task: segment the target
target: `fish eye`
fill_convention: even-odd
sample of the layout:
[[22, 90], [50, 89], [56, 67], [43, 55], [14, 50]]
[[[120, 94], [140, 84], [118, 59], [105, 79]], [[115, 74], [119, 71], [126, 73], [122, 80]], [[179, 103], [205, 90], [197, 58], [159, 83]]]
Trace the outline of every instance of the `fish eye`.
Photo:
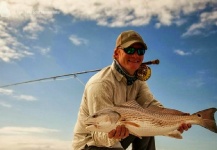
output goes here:
[[201, 117], [201, 115], [199, 114], [196, 115], [199, 117]]
[[91, 117], [95, 118], [99, 115], [95, 114]]

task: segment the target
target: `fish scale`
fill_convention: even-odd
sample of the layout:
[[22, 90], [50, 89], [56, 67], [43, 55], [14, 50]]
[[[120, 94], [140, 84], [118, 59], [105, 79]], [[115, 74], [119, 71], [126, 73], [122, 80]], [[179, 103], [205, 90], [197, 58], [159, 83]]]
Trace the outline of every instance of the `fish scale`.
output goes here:
[[[133, 109], [135, 106], [131, 108], [125, 107], [114, 107], [114, 110], [119, 113], [122, 114], [122, 118], [130, 118], [128, 119], [135, 121], [141, 121], [143, 122], [148, 121], [152, 124], [155, 125], [159, 125], [159, 127], [165, 126], [168, 125], [173, 125], [175, 121], [176, 122], [182, 120], [188, 121], [186, 120], [192, 120], [192, 117], [194, 116], [180, 116], [164, 114], [160, 114], [159, 112], [153, 111], [155, 112], [149, 111], [148, 111], [142, 108], [142, 112], [140, 109]], [[139, 106], [135, 107], [137, 108]], [[136, 114], [138, 115], [135, 115]]]
[[177, 130], [181, 124], [185, 123], [189, 123], [193, 125], [199, 125], [213, 132], [217, 133], [217, 129], [215, 121], [214, 114], [217, 110], [216, 108], [211, 108], [204, 110], [198, 112], [191, 115], [182, 112], [178, 110], [156, 107], [158, 106], [151, 106], [147, 108], [142, 107], [134, 100], [126, 102], [125, 104], [119, 106], [115, 106], [103, 109], [90, 116], [85, 120], [85, 124], [87, 125], [86, 129], [90, 131], [109, 132], [114, 129], [119, 125], [125, 125], [129, 129], [129, 133], [139, 137], [148, 136], [152, 136], [161, 135], [168, 136], [179, 139], [182, 138], [181, 133]]

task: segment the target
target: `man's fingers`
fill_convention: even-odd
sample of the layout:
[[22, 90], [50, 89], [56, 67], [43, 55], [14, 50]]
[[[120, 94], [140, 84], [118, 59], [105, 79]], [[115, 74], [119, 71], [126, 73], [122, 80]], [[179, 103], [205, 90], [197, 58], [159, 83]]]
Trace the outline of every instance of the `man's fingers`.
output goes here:
[[110, 138], [119, 139], [123, 139], [127, 137], [128, 135], [129, 137], [129, 130], [123, 125], [119, 126], [117, 126], [116, 129], [113, 130], [108, 133], [108, 137]]
[[121, 126], [121, 128], [120, 137], [118, 138], [123, 138], [125, 136], [126, 128], [123, 126]]
[[127, 137], [128, 135], [129, 137], [129, 132], [128, 128], [126, 128], [123, 124], [121, 127], [121, 134], [120, 138], [123, 139]]
[[184, 130], [187, 131], [188, 131], [189, 128], [191, 128], [191, 124], [187, 124], [183, 123], [178, 129], [178, 132], [179, 130], [182, 134]]
[[189, 129], [190, 128], [191, 128], [192, 125], [191, 124], [187, 124]]
[[127, 130], [125, 130], [125, 134], [123, 138], [121, 139], [123, 139], [129, 136], [129, 129], [128, 128], [124, 128]]
[[116, 130], [114, 129], [108, 133], [108, 137], [111, 138], [113, 138], [116, 132]]
[[123, 130], [123, 126], [117, 126], [115, 135], [114, 136], [115, 139], [121, 139], [122, 133], [124, 129]]
[[187, 131], [188, 131], [189, 128], [191, 128], [191, 124], [184, 124], [183, 127], [184, 130]]

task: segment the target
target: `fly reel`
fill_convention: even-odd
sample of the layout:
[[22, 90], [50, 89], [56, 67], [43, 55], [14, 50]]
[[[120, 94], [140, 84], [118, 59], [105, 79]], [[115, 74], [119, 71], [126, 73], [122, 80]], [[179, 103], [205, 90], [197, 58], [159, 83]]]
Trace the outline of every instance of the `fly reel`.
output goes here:
[[144, 64], [142, 64], [137, 71], [137, 73], [136, 74], [138, 79], [142, 81], [145, 81], [149, 79], [151, 75], [151, 68], [148, 66]]
[[146, 65], [155, 64], [159, 64], [159, 60], [158, 59], [156, 60], [150, 61], [142, 63], [136, 73], [138, 79], [142, 81], [147, 81], [151, 76], [151, 72], [152, 74], [151, 69], [149, 66]]

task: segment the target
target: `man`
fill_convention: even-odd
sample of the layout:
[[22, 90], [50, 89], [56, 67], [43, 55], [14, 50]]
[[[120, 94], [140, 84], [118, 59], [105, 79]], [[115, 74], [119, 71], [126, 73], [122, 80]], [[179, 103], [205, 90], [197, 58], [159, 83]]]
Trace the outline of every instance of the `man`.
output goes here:
[[[155, 99], [150, 91], [146, 82], [138, 80], [135, 75], [136, 71], [140, 66], [143, 61], [147, 46], [140, 35], [134, 31], [130, 30], [121, 33], [116, 40], [116, 44], [113, 56], [114, 60], [111, 66], [106, 67], [92, 77], [88, 82], [85, 87], [85, 88], [78, 116], [78, 119], [74, 129], [73, 150], [82, 150], [80, 149], [89, 150], [108, 150], [112, 149], [121, 150], [125, 149], [132, 143], [133, 150], [155, 150], [155, 144], [154, 137], [144, 137], [140, 139], [132, 135], [129, 135], [129, 130], [124, 126], [117, 126], [117, 128], [113, 130], [108, 133], [100, 132], [90, 132], [84, 129], [86, 126], [83, 121], [86, 118], [90, 115], [104, 108], [116, 105], [120, 105], [129, 100], [136, 100], [143, 108], [148, 107], [151, 105], [155, 105], [161, 107], [163, 107], [161, 103]], [[180, 133], [184, 130], [188, 130], [191, 126], [190, 124], [183, 124], [179, 129]]]

